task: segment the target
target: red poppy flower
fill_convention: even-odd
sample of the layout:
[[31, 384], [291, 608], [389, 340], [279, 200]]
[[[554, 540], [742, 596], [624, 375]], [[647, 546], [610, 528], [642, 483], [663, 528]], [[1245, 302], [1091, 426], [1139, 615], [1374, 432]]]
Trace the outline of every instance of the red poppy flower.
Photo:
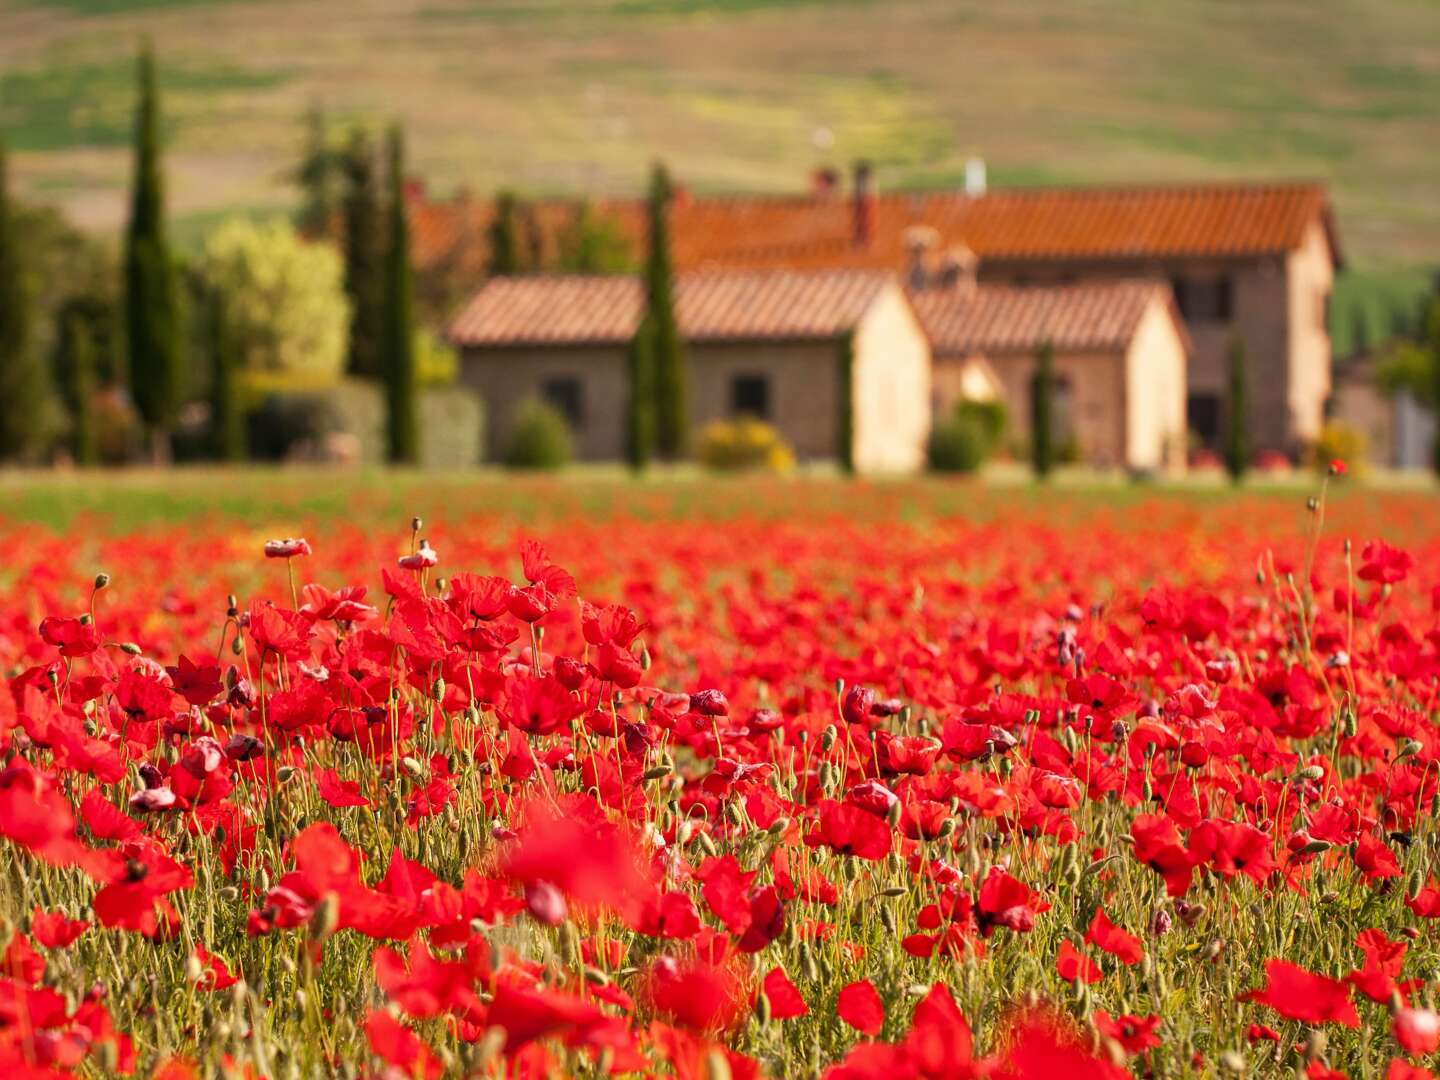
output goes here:
[[782, 1020], [796, 1018], [808, 1015], [809, 1010], [799, 991], [789, 979], [783, 968], [777, 966], [771, 969], [763, 979], [761, 988], [769, 1004], [772, 1019]]
[[1352, 1028], [1359, 1026], [1359, 1019], [1350, 998], [1350, 989], [1344, 982], [1315, 974], [1284, 959], [1269, 959], [1265, 963], [1266, 986], [1237, 996], [1237, 1000], [1249, 1001], [1268, 1006], [1282, 1016], [1308, 1023], [1336, 1022]]
[[1139, 938], [1114, 925], [1110, 920], [1102, 908], [1097, 908], [1086, 934], [1085, 940], [1116, 957], [1128, 966], [1137, 963], [1144, 957], [1143, 944]]
[[837, 1000], [836, 1013], [842, 1021], [861, 1032], [872, 1037], [878, 1035], [883, 1027], [885, 1014], [883, 1004], [877, 991], [869, 980], [861, 980], [847, 985], [841, 989]]
[[1061, 978], [1069, 983], [1078, 980], [1086, 984], [1092, 984], [1103, 978], [1103, 972], [1097, 964], [1078, 950], [1067, 937], [1062, 941], [1057, 955], [1056, 968]]

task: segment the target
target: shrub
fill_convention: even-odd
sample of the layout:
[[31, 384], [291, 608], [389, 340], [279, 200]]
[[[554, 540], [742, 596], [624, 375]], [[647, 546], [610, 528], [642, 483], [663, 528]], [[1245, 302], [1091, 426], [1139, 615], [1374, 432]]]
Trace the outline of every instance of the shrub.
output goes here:
[[516, 422], [505, 457], [507, 467], [518, 469], [558, 469], [569, 463], [572, 454], [570, 431], [564, 416], [554, 407], [538, 401], [531, 401], [523, 405]]
[[965, 400], [959, 403], [951, 417], [938, 424], [931, 433], [928, 450], [929, 463], [932, 470], [940, 472], [970, 473], [978, 470], [999, 444], [1004, 434], [1007, 416], [1003, 403]]
[[1342, 461], [1352, 473], [1362, 470], [1365, 466], [1368, 441], [1364, 433], [1351, 425], [1338, 421], [1331, 421], [1326, 423], [1312, 449], [1311, 460], [1316, 469], [1324, 471], [1334, 459]]
[[711, 422], [703, 429], [700, 436], [699, 459], [706, 468], [719, 471], [765, 470], [784, 473], [794, 466], [794, 452], [774, 427], [758, 419], [743, 416], [732, 419]]

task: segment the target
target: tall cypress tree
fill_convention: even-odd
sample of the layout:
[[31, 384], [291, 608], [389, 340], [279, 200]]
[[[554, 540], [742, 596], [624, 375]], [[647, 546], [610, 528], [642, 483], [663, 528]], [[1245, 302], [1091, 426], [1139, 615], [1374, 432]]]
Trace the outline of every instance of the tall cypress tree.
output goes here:
[[662, 456], [671, 459], [682, 457], [686, 448], [689, 424], [684, 350], [674, 309], [673, 276], [669, 242], [668, 213], [672, 192], [669, 176], [663, 165], [657, 163], [653, 170], [648, 202], [649, 247], [644, 274], [648, 320], [652, 323], [655, 396], [656, 448]]
[[207, 341], [211, 370], [210, 393], [211, 418], [210, 423], [211, 453], [216, 460], [233, 462], [244, 460], [247, 455], [247, 436], [244, 417], [240, 408], [235, 376], [238, 361], [236, 337], [224, 289], [212, 283], [205, 292]]
[[75, 462], [81, 465], [92, 465], [99, 459], [93, 405], [96, 382], [96, 343], [92, 323], [82, 303], [71, 299], [59, 311], [55, 355], [55, 371], [62, 398], [71, 420], [70, 446]]
[[490, 276], [509, 276], [521, 273], [520, 207], [518, 198], [512, 191], [502, 190], [496, 196], [494, 217], [488, 228], [489, 256], [487, 267]]
[[1234, 483], [1240, 483], [1248, 467], [1249, 461], [1247, 388], [1246, 370], [1247, 366], [1245, 346], [1237, 337], [1230, 347], [1226, 400], [1226, 425], [1224, 454], [1226, 471]]
[[643, 316], [630, 343], [627, 354], [627, 394], [625, 422], [627, 461], [633, 470], [642, 471], [654, 457], [656, 430], [654, 352], [654, 327], [648, 316]]
[[848, 474], [854, 473], [854, 348], [853, 333], [847, 332], [839, 340], [837, 356], [837, 387], [838, 391], [837, 410], [837, 456], [842, 471]]
[[382, 358], [386, 389], [390, 461], [397, 463], [415, 464], [419, 457], [413, 284], [405, 192], [403, 136], [397, 124], [389, 134], [389, 167], [390, 181], [388, 234], [389, 244], [385, 261], [382, 339]]
[[292, 178], [302, 190], [302, 203], [295, 216], [297, 228], [304, 233], [316, 236], [332, 235], [339, 201], [337, 181], [343, 166], [331, 142], [327, 120], [322, 109], [315, 104], [306, 116], [306, 138], [301, 160]]
[[1037, 366], [1031, 382], [1031, 419], [1032, 463], [1037, 478], [1043, 480], [1048, 477], [1054, 466], [1054, 453], [1053, 406], [1055, 379], [1053, 346], [1047, 341], [1040, 349], [1037, 355]]
[[26, 457], [39, 450], [46, 426], [46, 375], [31, 339], [33, 293], [24, 268], [14, 220], [15, 214], [9, 199], [5, 147], [0, 143], [0, 458]]
[[384, 251], [379, 188], [375, 151], [370, 139], [361, 129], [353, 132], [343, 158], [344, 177], [345, 289], [351, 304], [351, 318], [348, 369], [351, 374], [366, 377], [382, 376], [381, 357], [383, 327]]
[[139, 100], [136, 113], [134, 174], [131, 215], [125, 239], [124, 265], [126, 330], [132, 398], [147, 428], [152, 453], [158, 461], [168, 459], [170, 434], [180, 402], [183, 376], [176, 275], [166, 236], [159, 139], [159, 106], [153, 52], [148, 42], [142, 47], [137, 66]]

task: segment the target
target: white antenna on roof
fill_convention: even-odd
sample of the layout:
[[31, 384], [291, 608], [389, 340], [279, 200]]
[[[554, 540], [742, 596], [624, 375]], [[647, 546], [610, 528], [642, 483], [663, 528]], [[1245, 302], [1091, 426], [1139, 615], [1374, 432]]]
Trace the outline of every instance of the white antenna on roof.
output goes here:
[[979, 197], [985, 195], [987, 188], [987, 169], [985, 160], [980, 157], [971, 157], [966, 160], [965, 167], [965, 188], [966, 194], [972, 197]]

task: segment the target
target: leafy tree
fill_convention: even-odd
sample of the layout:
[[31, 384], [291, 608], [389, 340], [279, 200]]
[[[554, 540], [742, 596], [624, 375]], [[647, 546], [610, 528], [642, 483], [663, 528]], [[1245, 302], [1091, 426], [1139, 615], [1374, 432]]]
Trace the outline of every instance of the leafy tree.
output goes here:
[[673, 459], [685, 453], [689, 425], [684, 347], [681, 341], [674, 307], [673, 274], [669, 243], [668, 210], [672, 192], [669, 177], [663, 165], [657, 164], [653, 170], [648, 202], [649, 246], [644, 275], [646, 294], [646, 317], [652, 328], [656, 447], [661, 456]]
[[1237, 338], [1233, 341], [1230, 349], [1226, 399], [1225, 468], [1234, 483], [1240, 483], [1249, 465], [1249, 457], [1246, 354], [1243, 342]]
[[509, 276], [521, 273], [520, 201], [513, 191], [503, 190], [496, 195], [494, 217], [488, 229], [489, 252], [488, 271], [491, 276]]
[[208, 235], [196, 268], [204, 282], [203, 304], [211, 308], [215, 292], [223, 297], [225, 332], [234, 367], [250, 371], [281, 372], [315, 381], [329, 381], [343, 374], [346, 360], [346, 335], [351, 316], [343, 285], [344, 269], [340, 255], [328, 245], [305, 242], [290, 223], [279, 219], [264, 224], [237, 217], [225, 221]]
[[631, 267], [629, 248], [625, 237], [612, 218], [597, 215], [589, 201], [580, 201], [577, 206], [572, 220], [560, 239], [559, 249], [559, 268], [562, 272], [600, 274], [624, 272]]
[[350, 325], [348, 370], [353, 374], [366, 377], [380, 377], [383, 326], [384, 254], [378, 173], [374, 149], [368, 136], [359, 129], [353, 132], [343, 159], [345, 183], [344, 210], [344, 288], [350, 302]]
[[521, 406], [505, 455], [505, 463], [509, 468], [550, 470], [560, 468], [569, 463], [572, 453], [570, 432], [564, 415], [552, 406], [532, 399]]
[[1037, 478], [1044, 480], [1054, 468], [1055, 459], [1053, 402], [1055, 389], [1054, 358], [1053, 346], [1047, 342], [1040, 349], [1037, 355], [1037, 366], [1031, 382], [1031, 421], [1032, 463]]
[[212, 284], [206, 291], [207, 309], [206, 315], [207, 343], [211, 367], [210, 392], [210, 452], [218, 461], [243, 461], [247, 455], [247, 433], [236, 384], [236, 371], [240, 358], [239, 343], [231, 311], [232, 301], [224, 287]]
[[24, 265], [14, 222], [15, 214], [9, 200], [5, 149], [0, 144], [0, 458], [32, 457], [40, 451], [48, 430], [46, 374], [31, 336], [33, 321], [33, 289]]
[[386, 390], [389, 457], [392, 462], [414, 464], [418, 459], [419, 438], [417, 409], [414, 298], [405, 192], [403, 135], [398, 125], [389, 132], [389, 150], [390, 200], [388, 230], [389, 245], [385, 262], [382, 338], [382, 359]]
[[837, 444], [838, 460], [842, 471], [848, 474], [854, 472], [854, 417], [853, 413], [854, 375], [854, 352], [853, 333], [847, 333], [841, 337], [837, 351], [837, 381], [838, 389], [837, 418]]
[[153, 53], [147, 41], [141, 52], [137, 67], [139, 98], [136, 116], [134, 174], [131, 214], [125, 240], [125, 309], [130, 383], [133, 399], [146, 426], [153, 456], [163, 461], [169, 457], [169, 438], [180, 402], [183, 386], [179, 302], [175, 270], [166, 236], [159, 139], [159, 106]]
[[627, 396], [625, 420], [627, 460], [632, 469], [639, 471], [644, 469], [654, 457], [656, 432], [655, 406], [654, 327], [648, 316], [641, 320], [627, 350]]
[[336, 224], [336, 218], [341, 206], [344, 170], [343, 154], [337, 150], [331, 139], [325, 114], [319, 106], [315, 106], [307, 113], [305, 143], [300, 163], [293, 178], [302, 191], [302, 202], [296, 214], [296, 225], [304, 234], [319, 236], [329, 234]]
[[97, 386], [97, 361], [93, 322], [83, 304], [77, 301], [67, 305], [60, 313], [55, 353], [55, 372], [62, 398], [70, 418], [70, 447], [75, 461], [82, 465], [93, 465], [98, 459], [97, 433], [94, 412], [94, 397]]

